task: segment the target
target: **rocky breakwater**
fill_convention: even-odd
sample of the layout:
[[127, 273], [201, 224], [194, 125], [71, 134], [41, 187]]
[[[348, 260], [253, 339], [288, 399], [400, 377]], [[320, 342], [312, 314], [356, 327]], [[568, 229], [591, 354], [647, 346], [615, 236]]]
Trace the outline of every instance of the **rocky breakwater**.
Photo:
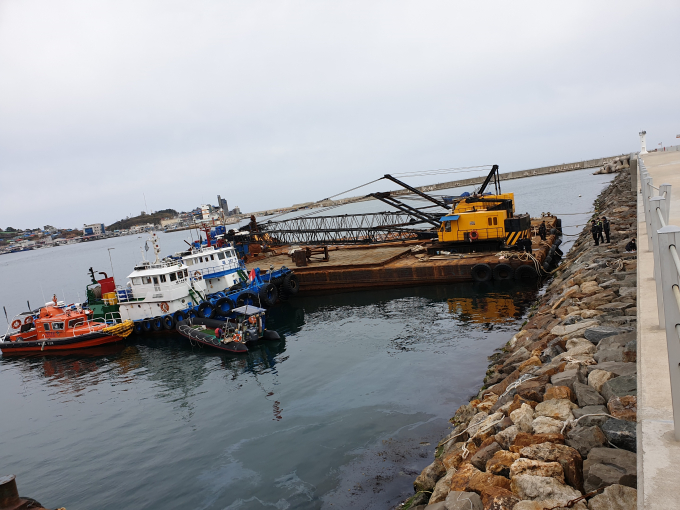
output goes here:
[[534, 510], [567, 508], [598, 510], [631, 510], [636, 508], [636, 254], [625, 252], [625, 244], [636, 232], [636, 198], [625, 170], [595, 201], [596, 215], [609, 217], [612, 225], [612, 243], [595, 246], [588, 230], [580, 235], [520, 331], [491, 360], [484, 387], [473, 400], [459, 408], [451, 420], [455, 428], [436, 448], [434, 462], [424, 469], [414, 483], [416, 493], [399, 508], [435, 510]]

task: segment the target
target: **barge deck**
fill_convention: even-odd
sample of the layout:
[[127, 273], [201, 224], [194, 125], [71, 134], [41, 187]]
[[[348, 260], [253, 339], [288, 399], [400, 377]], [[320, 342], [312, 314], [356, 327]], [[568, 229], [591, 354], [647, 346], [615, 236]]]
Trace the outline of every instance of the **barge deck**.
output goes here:
[[[501, 263], [512, 267], [509, 278], [521, 266], [529, 265], [539, 271], [559, 235], [547, 235], [546, 242], [537, 236], [532, 237], [532, 254], [520, 252], [494, 252], [426, 255], [427, 244], [415, 240], [364, 246], [328, 246], [329, 261], [321, 261], [312, 257], [306, 266], [295, 267], [288, 252], [291, 246], [268, 253], [264, 252], [246, 264], [249, 270], [260, 266], [264, 271], [267, 265], [279, 266], [286, 265], [293, 269], [299, 280], [301, 293], [321, 293], [331, 291], [350, 291], [371, 288], [388, 288], [434, 284], [448, 284], [474, 280], [472, 268], [480, 264], [486, 264], [492, 270]], [[544, 217], [539, 219], [532, 219], [532, 230], [536, 232], [541, 221], [545, 221], [549, 231], [557, 225], [555, 217]]]

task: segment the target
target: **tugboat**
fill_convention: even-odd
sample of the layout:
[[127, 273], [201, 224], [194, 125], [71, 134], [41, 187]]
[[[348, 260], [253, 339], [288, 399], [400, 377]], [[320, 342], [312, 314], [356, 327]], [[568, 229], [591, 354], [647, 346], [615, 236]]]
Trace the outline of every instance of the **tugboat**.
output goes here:
[[133, 323], [129, 320], [114, 324], [92, 320], [92, 311], [75, 304], [66, 306], [61, 302], [48, 302], [38, 310], [22, 313], [14, 317], [6, 334], [0, 338], [0, 350], [4, 355], [19, 354], [46, 351], [62, 351], [99, 346], [119, 341], [129, 336], [133, 329]]
[[280, 340], [278, 333], [272, 330], [267, 330], [265, 326], [265, 316], [266, 310], [255, 306], [246, 305], [232, 310], [232, 318], [226, 321], [201, 318], [190, 318], [177, 323], [177, 331], [191, 341], [204, 345], [235, 353], [243, 353], [248, 351], [245, 344], [249, 342], [256, 342], [260, 340]]
[[205, 247], [200, 242], [189, 250], [159, 259], [160, 249], [157, 237], [153, 233], [151, 240], [156, 257], [154, 262], [143, 260], [128, 277], [127, 287], [116, 286], [111, 281], [115, 294], [103, 291], [109, 288], [108, 279], [96, 280], [91, 272], [93, 284], [88, 289], [88, 301], [96, 302], [96, 293], [105, 304], [118, 306], [121, 318], [133, 320], [135, 333], [175, 329], [176, 324], [188, 318], [214, 319], [227, 320], [235, 307], [247, 305], [273, 306], [279, 297], [277, 284], [292, 288], [291, 294], [297, 291], [297, 279], [290, 269], [283, 267], [276, 271], [272, 268], [263, 275], [258, 268], [247, 273], [245, 267], [238, 258], [233, 247], [221, 240], [215, 247], [209, 240]]

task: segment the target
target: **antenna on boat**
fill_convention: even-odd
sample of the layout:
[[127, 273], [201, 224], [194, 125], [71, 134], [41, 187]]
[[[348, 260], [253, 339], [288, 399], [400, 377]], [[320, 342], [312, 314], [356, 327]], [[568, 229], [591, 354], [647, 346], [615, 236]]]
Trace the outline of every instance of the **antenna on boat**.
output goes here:
[[30, 304], [28, 299], [27, 302], [28, 310], [31, 311], [31, 309]]
[[9, 324], [8, 316], [5, 306], [3, 306], [4, 313], [6, 318], [7, 323]]
[[[43, 299], [43, 302], [46, 302], [46, 297], [45, 299], [44, 291], [41, 284], [40, 285], [41, 291]], [[30, 310], [30, 305], [29, 308]]]

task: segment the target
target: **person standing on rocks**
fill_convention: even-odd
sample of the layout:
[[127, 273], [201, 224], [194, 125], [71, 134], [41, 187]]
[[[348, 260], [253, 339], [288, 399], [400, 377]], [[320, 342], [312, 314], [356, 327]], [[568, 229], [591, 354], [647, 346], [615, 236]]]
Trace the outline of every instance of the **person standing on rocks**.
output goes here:
[[599, 236], [601, 235], [601, 231], [599, 226], [596, 220], [592, 220], [591, 233], [593, 237], [595, 244], [595, 246], [599, 246]]
[[606, 243], [610, 244], [610, 224], [609, 220], [605, 217], [603, 215], [602, 220], [602, 228], [604, 233], [606, 237]]
[[599, 229], [598, 238], [599, 242], [603, 244], [604, 244], [603, 229], [603, 225], [602, 220], [599, 216], [597, 219], [597, 224]]

